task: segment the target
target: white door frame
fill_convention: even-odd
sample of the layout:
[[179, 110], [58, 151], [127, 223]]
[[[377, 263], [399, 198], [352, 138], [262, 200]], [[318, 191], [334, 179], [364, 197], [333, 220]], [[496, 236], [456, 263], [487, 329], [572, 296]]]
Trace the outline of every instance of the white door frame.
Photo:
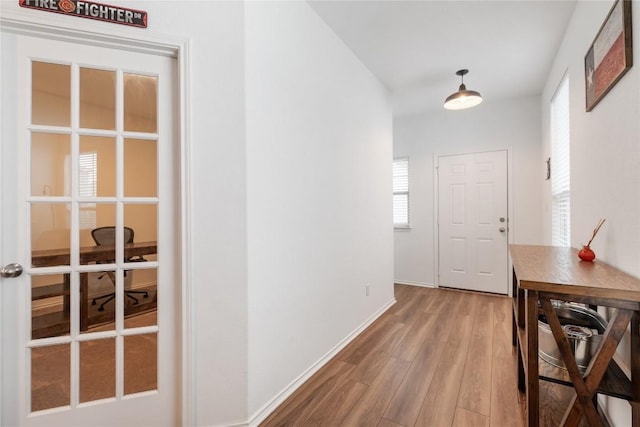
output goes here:
[[[508, 229], [508, 244], [512, 244], [514, 239], [514, 225], [513, 190], [514, 186], [513, 181], [513, 153], [509, 146], [504, 148], [498, 148], [442, 153], [433, 153], [434, 194], [433, 207], [433, 214], [434, 220], [433, 225], [434, 239], [433, 243], [434, 247], [434, 283], [436, 287], [440, 287], [439, 242], [439, 177], [438, 170], [440, 157], [501, 151], [507, 151], [507, 187]], [[508, 295], [512, 297], [512, 275], [509, 270], [507, 273], [508, 283]], [[508, 269], [511, 264], [511, 257], [508, 250]]]
[[[179, 393], [181, 401], [181, 416], [183, 425], [195, 425], [195, 391], [194, 370], [195, 344], [193, 331], [194, 317], [193, 291], [191, 277], [193, 276], [192, 269], [191, 209], [190, 148], [190, 83], [189, 78], [191, 66], [189, 39], [161, 36], [156, 34], [146, 37], [136, 33], [127, 36], [120, 28], [107, 32], [102, 27], [94, 32], [69, 28], [48, 16], [44, 17], [37, 15], [3, 11], [0, 21], [0, 33], [5, 32], [36, 37], [52, 38], [63, 41], [94, 45], [176, 58], [178, 62], [178, 76], [179, 92], [178, 96], [180, 160], [180, 185], [179, 232], [182, 237], [180, 249], [181, 257], [177, 266], [181, 272], [181, 321], [180, 336], [182, 352], [179, 356], [181, 375], [181, 389]], [[2, 412], [2, 400], [0, 400], [0, 415]]]

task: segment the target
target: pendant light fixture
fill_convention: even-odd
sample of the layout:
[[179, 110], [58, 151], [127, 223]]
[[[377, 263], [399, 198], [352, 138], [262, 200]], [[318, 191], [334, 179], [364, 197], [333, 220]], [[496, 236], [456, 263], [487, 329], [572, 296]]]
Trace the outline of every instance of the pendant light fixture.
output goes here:
[[444, 108], [452, 110], [459, 110], [474, 107], [482, 102], [482, 98], [479, 92], [470, 90], [467, 90], [463, 80], [464, 76], [469, 72], [467, 69], [463, 69], [456, 72], [456, 75], [461, 76], [461, 84], [458, 91], [447, 97], [444, 104]]

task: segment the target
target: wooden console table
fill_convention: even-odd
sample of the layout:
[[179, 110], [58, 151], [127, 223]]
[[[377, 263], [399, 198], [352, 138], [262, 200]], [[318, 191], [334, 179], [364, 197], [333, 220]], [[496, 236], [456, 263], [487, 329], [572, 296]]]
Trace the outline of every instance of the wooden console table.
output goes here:
[[[631, 406], [633, 427], [640, 427], [640, 280], [598, 260], [593, 263], [579, 261], [576, 249], [563, 247], [511, 245], [510, 250], [513, 266], [513, 345], [518, 347], [518, 387], [526, 396], [526, 420], [528, 426], [539, 426], [539, 379], [575, 387], [576, 395], [565, 412], [562, 422], [562, 426], [577, 426], [584, 417], [590, 426], [602, 426], [595, 402], [599, 393], [629, 400]], [[568, 301], [614, 308], [601, 344], [584, 373], [580, 373], [567, 338], [562, 329], [551, 300]], [[544, 311], [566, 367], [569, 379], [546, 375], [540, 371], [538, 353], [538, 309], [539, 303]], [[630, 322], [631, 324], [631, 378], [627, 377], [612, 358]]]

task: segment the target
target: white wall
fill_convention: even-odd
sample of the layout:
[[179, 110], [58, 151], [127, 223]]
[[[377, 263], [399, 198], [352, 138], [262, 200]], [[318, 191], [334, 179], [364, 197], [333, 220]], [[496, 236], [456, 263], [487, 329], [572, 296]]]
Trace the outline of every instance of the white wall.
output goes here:
[[[249, 269], [249, 413], [255, 423], [263, 414], [266, 406], [290, 391], [287, 387], [383, 306], [393, 300], [391, 188], [392, 144], [391, 112], [381, 85], [305, 2], [249, 2], [245, 7], [246, 67], [248, 237]], [[365, 296], [365, 283], [370, 283], [370, 296]]]
[[[571, 228], [572, 246], [579, 247], [589, 239], [592, 231], [600, 218], [607, 218], [606, 223], [592, 245], [598, 257], [632, 274], [638, 275], [640, 271], [640, 198], [640, 171], [639, 166], [640, 144], [640, 124], [639, 73], [637, 66], [632, 67], [627, 73], [591, 112], [585, 112], [584, 65], [584, 56], [612, 5], [608, 2], [578, 2], [575, 12], [551, 71], [542, 97], [544, 148], [544, 157], [550, 156], [549, 129], [549, 102], [564, 73], [568, 71], [570, 87], [571, 177]], [[545, 198], [545, 235], [550, 242], [550, 184], [544, 186]], [[636, 30], [634, 37], [634, 52], [640, 51], [640, 38]], [[640, 16], [634, 12], [633, 24], [640, 23]]]
[[[2, 13], [30, 18], [76, 29], [144, 38], [174, 36], [190, 40], [191, 70], [188, 79], [192, 89], [188, 96], [191, 127], [188, 190], [191, 201], [192, 286], [195, 295], [193, 316], [195, 347], [195, 425], [235, 425], [266, 414], [260, 411], [290, 392], [289, 386], [380, 310], [393, 301], [393, 243], [391, 209], [392, 122], [386, 95], [380, 84], [304, 2], [135, 2], [117, 1], [111, 2], [148, 11], [149, 29], [139, 29], [22, 9], [15, 2], [2, 0]], [[370, 296], [365, 296], [365, 284], [370, 284]]]
[[[571, 245], [577, 248], [586, 243], [599, 219], [606, 218], [606, 222], [591, 245], [598, 259], [609, 263], [637, 277], [640, 273], [640, 73], [637, 63], [627, 73], [591, 112], [585, 112], [584, 56], [612, 6], [612, 2], [592, 2], [577, 2], [575, 11], [551, 70], [542, 97], [542, 111], [544, 144], [543, 158], [550, 156], [549, 129], [549, 102], [564, 73], [568, 72], [570, 85], [571, 181]], [[631, 426], [630, 404], [616, 399], [607, 399], [608, 412], [614, 426]], [[550, 187], [547, 182], [543, 188], [545, 205], [544, 225], [546, 242], [550, 243]], [[634, 56], [637, 60], [640, 56], [640, 34], [635, 30], [633, 36]], [[637, 2], [633, 2], [633, 28], [640, 28], [640, 18]], [[618, 354], [628, 366], [628, 349], [625, 341]]]
[[192, 199], [193, 285], [195, 289], [195, 350], [196, 368], [194, 376], [196, 384], [195, 397], [197, 425], [226, 425], [246, 420], [247, 408], [247, 314], [246, 163], [244, 117], [244, 65], [243, 48], [244, 14], [243, 5], [236, 2], [194, 2], [187, 6], [180, 2], [152, 2], [164, 6], [163, 21], [158, 23], [158, 28], [164, 30], [171, 29], [182, 34], [188, 34], [192, 41], [191, 122], [193, 130], [192, 137], [191, 169]]
[[238, 2], [169, 1], [165, 2], [139, 2], [136, 7], [149, 11], [150, 31], [185, 36], [191, 40], [190, 110], [192, 131], [190, 168], [191, 200], [193, 274], [192, 279], [195, 295], [195, 397], [197, 425], [228, 425], [245, 421], [247, 412], [247, 280], [246, 237], [246, 166], [244, 108], [244, 6]]
[[459, 111], [439, 110], [417, 115], [394, 117], [394, 157], [409, 156], [410, 229], [395, 230], [395, 281], [423, 285], [435, 285], [437, 269], [434, 263], [434, 155], [457, 154], [510, 148], [512, 155], [510, 167], [513, 180], [513, 215], [510, 219], [510, 241], [514, 243], [541, 244], [541, 191], [540, 184], [544, 179], [544, 164], [540, 161], [541, 155], [540, 114], [539, 97], [530, 97], [494, 102], [487, 93], [484, 102], [475, 108]]

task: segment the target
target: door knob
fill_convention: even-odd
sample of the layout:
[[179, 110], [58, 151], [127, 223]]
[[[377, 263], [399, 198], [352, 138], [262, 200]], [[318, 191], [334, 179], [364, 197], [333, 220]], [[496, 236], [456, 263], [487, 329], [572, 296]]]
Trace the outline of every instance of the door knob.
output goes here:
[[17, 277], [21, 275], [23, 271], [23, 267], [20, 264], [16, 263], [12, 263], [5, 266], [1, 269], [0, 270], [0, 276], [4, 278], [13, 278]]
[[499, 231], [503, 233], [507, 230], [503, 227], [500, 227], [499, 230]]

